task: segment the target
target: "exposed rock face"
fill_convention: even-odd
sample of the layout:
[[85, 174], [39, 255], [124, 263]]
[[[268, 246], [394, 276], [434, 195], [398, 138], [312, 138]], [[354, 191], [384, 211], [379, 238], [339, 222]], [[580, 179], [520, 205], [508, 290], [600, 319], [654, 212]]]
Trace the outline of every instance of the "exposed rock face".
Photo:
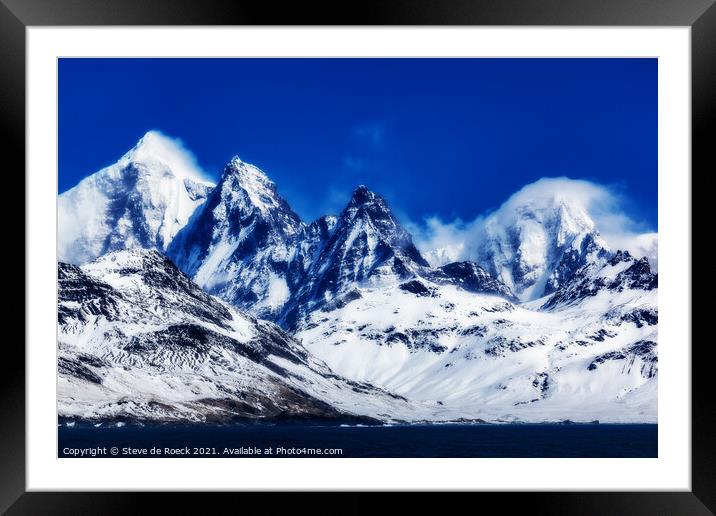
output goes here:
[[235, 157], [225, 168], [221, 180], [202, 207], [195, 214], [190, 222], [177, 236], [168, 250], [168, 254], [181, 269], [208, 292], [240, 308], [247, 308], [260, 317], [276, 319], [305, 274], [305, 256], [300, 252], [311, 253], [310, 245], [302, 249], [298, 245], [310, 234], [314, 240], [320, 236], [320, 226], [309, 231], [278, 193], [274, 184], [257, 168]]
[[588, 297], [593, 297], [605, 292], [610, 291], [616, 294], [627, 290], [637, 290], [650, 291], [658, 288], [658, 275], [651, 272], [650, 266], [646, 256], [638, 260], [625, 251], [618, 251], [615, 255], [604, 264], [590, 264], [579, 269], [570, 281], [555, 292], [541, 308], [546, 309], [553, 309], [574, 304]]
[[410, 234], [401, 226], [383, 198], [361, 185], [355, 190], [349, 203], [340, 215], [310, 267], [303, 283], [292, 302], [291, 308], [285, 317], [286, 325], [290, 327], [307, 314], [340, 297], [362, 284], [391, 282], [416, 276], [429, 266], [414, 245]]
[[431, 271], [426, 274], [427, 277], [440, 284], [451, 284], [459, 287], [469, 292], [489, 294], [497, 295], [512, 300], [517, 300], [510, 289], [503, 283], [492, 276], [480, 266], [473, 262], [464, 261], [451, 263], [444, 265], [433, 272]]

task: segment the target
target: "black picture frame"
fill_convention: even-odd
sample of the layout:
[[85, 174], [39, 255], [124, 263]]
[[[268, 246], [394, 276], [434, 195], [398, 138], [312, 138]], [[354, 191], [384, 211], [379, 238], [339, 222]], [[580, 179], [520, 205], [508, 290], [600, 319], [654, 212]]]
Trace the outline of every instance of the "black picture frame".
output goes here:
[[[542, 25], [690, 26], [692, 39], [692, 179], [716, 170], [712, 132], [716, 114], [716, 7], [713, 0], [447, 0], [395, 0], [325, 3], [288, 3], [205, 0], [0, 0], [0, 99], [5, 170], [25, 170], [25, 31], [28, 26], [145, 25]], [[206, 493], [193, 496], [175, 493], [26, 493], [25, 483], [25, 352], [14, 339], [6, 339], [3, 354], [0, 405], [0, 479], [0, 511], [10, 514], [126, 514], [142, 512], [155, 503], [161, 504], [162, 511], [184, 513], [196, 510], [206, 511], [210, 504], [240, 496], [243, 507], [270, 502], [266, 494], [227, 494]], [[716, 433], [711, 341], [692, 339], [692, 492], [545, 493], [479, 493], [480, 504], [497, 502], [508, 511], [524, 509], [533, 514], [713, 514], [716, 510], [716, 448], [713, 437]], [[324, 497], [313, 512], [342, 508], [341, 512], [364, 512], [376, 506], [371, 494], [357, 499], [354, 493], [339, 501]], [[308, 494], [294, 494], [288, 502], [295, 508], [310, 502]], [[427, 508], [420, 495], [412, 499]], [[25, 267], [25, 277], [33, 272]]]

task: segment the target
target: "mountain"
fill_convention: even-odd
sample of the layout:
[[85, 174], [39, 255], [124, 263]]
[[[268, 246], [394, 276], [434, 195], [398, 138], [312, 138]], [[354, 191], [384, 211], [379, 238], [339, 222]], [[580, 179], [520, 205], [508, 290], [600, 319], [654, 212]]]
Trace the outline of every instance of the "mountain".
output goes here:
[[278, 192], [274, 183], [258, 168], [236, 157], [226, 166], [219, 183], [170, 245], [167, 254], [179, 268], [208, 292], [259, 317], [278, 322], [286, 328], [292, 328], [307, 314], [327, 304], [340, 304], [352, 295], [356, 287], [368, 283], [375, 285], [424, 276], [440, 283], [451, 283], [474, 291], [499, 292], [511, 297], [511, 292], [475, 264], [452, 264], [436, 270], [431, 269], [414, 245], [411, 236], [400, 224], [383, 198], [363, 186], [358, 187], [340, 216], [324, 216], [308, 225], [301, 221]]
[[158, 250], [167, 254], [179, 267], [205, 290], [237, 307], [249, 310], [256, 316], [291, 326], [299, 318], [326, 303], [337, 303], [356, 286], [367, 282], [386, 282], [426, 275], [434, 280], [466, 286], [465, 271], [433, 270], [413, 244], [411, 236], [400, 224], [383, 198], [361, 185], [355, 190], [350, 201], [339, 217], [326, 216], [306, 225], [278, 193], [276, 186], [259, 168], [235, 157], [226, 166], [216, 187], [204, 179], [190, 154], [177, 141], [151, 130], [116, 163], [82, 180], [78, 185], [58, 197], [59, 238], [58, 251], [61, 262], [84, 264], [115, 250], [139, 248]]
[[468, 292], [497, 295], [502, 297], [511, 301], [517, 301], [513, 293], [505, 284], [491, 276], [487, 271], [475, 263], [467, 261], [449, 263], [440, 267], [423, 272], [423, 276], [439, 284], [446, 285], [454, 285]]
[[583, 266], [592, 263], [602, 263], [609, 256], [609, 249], [588, 212], [580, 196], [562, 192], [560, 180], [545, 179], [527, 187], [510, 198], [503, 206], [484, 221], [477, 251], [476, 260], [491, 274], [502, 281], [523, 301], [533, 300], [552, 293], [568, 282], [576, 271]]
[[240, 312], [204, 292], [157, 251], [126, 250], [110, 253], [83, 267], [62, 263], [58, 265], [59, 287], [58, 301], [59, 361], [58, 397], [60, 417], [64, 420], [103, 421], [190, 421], [205, 422], [302, 420], [364, 423], [410, 417], [414, 410], [406, 400], [365, 383], [344, 380], [310, 355], [301, 345], [275, 325]]
[[179, 144], [152, 132], [116, 164], [88, 178], [60, 197], [60, 256], [69, 263], [59, 263], [59, 404], [63, 419], [179, 421], [313, 420], [359, 422], [396, 421], [572, 421], [656, 422], [658, 372], [656, 234], [624, 239], [641, 259], [624, 250], [612, 253], [590, 213], [597, 195], [566, 180], [542, 180], [521, 190], [485, 219], [470, 224], [471, 239], [437, 250], [440, 266], [430, 266], [383, 197], [359, 185], [339, 215], [322, 217], [309, 224], [302, 221], [263, 171], [235, 156], [225, 167], [216, 187], [202, 181]]
[[379, 288], [361, 287], [347, 303], [313, 312], [298, 329], [296, 336], [310, 352], [338, 373], [353, 380], [369, 382], [417, 402], [435, 401], [441, 407], [430, 414], [430, 418], [459, 417], [492, 421], [550, 421], [655, 422], [657, 414], [657, 332], [656, 275], [650, 272], [648, 263], [619, 253], [607, 264], [584, 266], [572, 281], [546, 299], [518, 305], [502, 296], [473, 292], [421, 278]]
[[646, 257], [652, 271], [658, 272], [658, 234], [654, 232], [636, 233], [627, 234], [618, 238], [612, 238], [615, 242], [610, 242], [610, 247], [627, 251], [633, 256]]
[[111, 251], [134, 248], [165, 250], [175, 235], [184, 225], [197, 206], [202, 204], [213, 185], [202, 176], [192, 157], [177, 142], [156, 131], [150, 131], [144, 135], [134, 147], [115, 163], [85, 178], [79, 184], [58, 196], [58, 254], [61, 261], [83, 264]]
[[343, 296], [350, 296], [356, 287], [366, 283], [379, 284], [416, 276], [429, 266], [412, 242], [410, 234], [401, 226], [383, 198], [363, 186], [359, 186], [353, 193], [349, 202], [336, 221], [331, 231], [324, 234], [326, 238], [308, 270], [302, 286], [292, 303], [292, 309], [286, 317], [289, 326], [298, 318], [328, 303], [340, 303]]
[[[658, 287], [658, 275], [652, 272], [648, 258], [635, 259], [628, 251], [619, 250], [604, 264], [590, 264], [583, 267], [576, 272], [570, 282], [559, 288], [540, 308], [554, 310], [576, 305], [586, 300], [602, 301], [605, 297], [610, 303], [616, 298], [635, 291], [655, 291]], [[647, 317], [647, 322], [652, 319], [654, 324], [657, 318], [655, 313]]]
[[[589, 296], [541, 312], [522, 307], [496, 296], [470, 293], [453, 285], [439, 285], [420, 278], [380, 288], [360, 288], [361, 297], [331, 311], [314, 311], [295, 339], [270, 322], [261, 321], [206, 294], [162, 255], [155, 251], [131, 250], [111, 253], [83, 267], [59, 263], [59, 356], [58, 403], [62, 421], [112, 422], [185, 421], [205, 422], [310, 420], [331, 422], [506, 421], [656, 421], [657, 346], [654, 275], [633, 258], [590, 272], [588, 276], [616, 274], [606, 293], [621, 289], [612, 301]], [[600, 303], [599, 311], [585, 303]]]
[[308, 229], [277, 191], [275, 184], [258, 168], [235, 157], [226, 165], [219, 183], [189, 222], [176, 236], [167, 253], [177, 266], [208, 292], [238, 307], [249, 309], [256, 315], [264, 318], [275, 319], [300, 283], [315, 246], [326, 231], [330, 220], [319, 221]]

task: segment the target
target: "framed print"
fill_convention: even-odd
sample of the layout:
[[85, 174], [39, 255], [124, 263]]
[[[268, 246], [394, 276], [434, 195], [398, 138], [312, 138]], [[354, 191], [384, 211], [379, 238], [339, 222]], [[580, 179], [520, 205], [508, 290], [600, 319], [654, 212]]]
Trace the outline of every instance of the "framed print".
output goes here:
[[[707, 129], [713, 118], [715, 7], [695, 2], [599, 5], [583, 2], [417, 5], [397, 2], [348, 18], [324, 10], [272, 13], [224, 3], [135, 6], [130, 1], [103, 11], [101, 3], [5, 2], [3, 9], [3, 102], [7, 140], [26, 181], [26, 335], [24, 354], [19, 348], [4, 379], [3, 506], [11, 514], [46, 512], [126, 512], [142, 490], [163, 501], [174, 491], [202, 491], [184, 509], [217, 491], [420, 491], [529, 492], [505, 502], [511, 507], [554, 511], [708, 514], [714, 508], [713, 409], [708, 380], [710, 349], [692, 337], [692, 172], [712, 164]], [[123, 491], [109, 496], [87, 491]]]

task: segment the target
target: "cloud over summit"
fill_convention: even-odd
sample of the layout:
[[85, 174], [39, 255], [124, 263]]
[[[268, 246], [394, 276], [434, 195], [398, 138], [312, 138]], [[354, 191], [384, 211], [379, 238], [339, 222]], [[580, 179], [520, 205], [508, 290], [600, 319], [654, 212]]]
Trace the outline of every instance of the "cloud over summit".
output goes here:
[[428, 217], [420, 222], [408, 224], [418, 247], [434, 266], [458, 260], [477, 260], [479, 247], [486, 237], [486, 226], [496, 230], [513, 226], [519, 217], [529, 217], [534, 213], [537, 218], [547, 210], [567, 206], [578, 222], [596, 228], [611, 249], [625, 249], [637, 256], [647, 256], [655, 267], [657, 255], [656, 233], [628, 215], [625, 209], [628, 201], [617, 189], [584, 180], [577, 180], [563, 177], [541, 179], [525, 186], [513, 194], [495, 211], [483, 214], [470, 221], [460, 219], [444, 220], [436, 216]]

